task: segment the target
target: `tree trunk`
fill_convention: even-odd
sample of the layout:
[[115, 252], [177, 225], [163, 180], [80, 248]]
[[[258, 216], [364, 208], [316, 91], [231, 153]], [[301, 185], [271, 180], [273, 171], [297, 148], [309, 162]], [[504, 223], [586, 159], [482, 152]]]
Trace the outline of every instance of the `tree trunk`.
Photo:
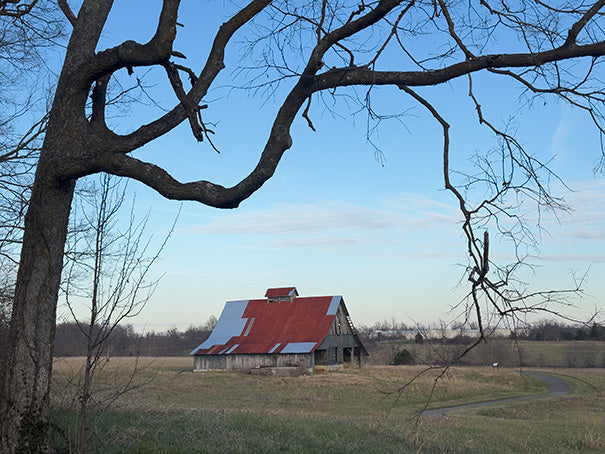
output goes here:
[[2, 453], [27, 452], [52, 452], [49, 397], [58, 292], [60, 285], [64, 248], [75, 181], [61, 181], [51, 176], [52, 160], [47, 152], [40, 160], [27, 214], [10, 329], [10, 342], [4, 391], [0, 405], [1, 431], [1, 442], [0, 449]]
[[53, 452], [49, 398], [58, 293], [60, 288], [64, 251], [76, 178], [96, 172], [91, 167], [91, 156], [106, 144], [91, 131], [85, 108], [92, 82], [89, 80], [91, 69], [86, 66], [95, 55], [95, 48], [113, 0], [86, 0], [82, 5], [70, 40], [50, 113], [43, 146], [41, 150], [27, 213], [9, 335], [10, 341], [4, 390], [0, 407], [0, 453], [29, 452]]

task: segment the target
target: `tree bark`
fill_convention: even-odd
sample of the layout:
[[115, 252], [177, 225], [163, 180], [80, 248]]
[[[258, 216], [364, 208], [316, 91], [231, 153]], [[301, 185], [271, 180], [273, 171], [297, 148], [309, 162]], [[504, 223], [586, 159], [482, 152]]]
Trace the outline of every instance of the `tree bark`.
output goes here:
[[10, 341], [4, 390], [0, 407], [0, 451], [4, 453], [27, 452], [53, 452], [49, 398], [58, 293], [60, 287], [65, 244], [76, 178], [65, 176], [74, 173], [83, 173], [94, 147], [87, 139], [91, 135], [85, 113], [88, 88], [77, 76], [86, 50], [97, 42], [81, 35], [100, 33], [101, 26], [86, 21], [88, 10], [94, 10], [102, 25], [110, 7], [110, 0], [94, 2], [87, 1], [82, 7], [83, 23], [74, 29], [55, 94], [44, 141], [40, 155], [25, 220], [23, 240], [9, 335]]
[[89, 130], [84, 111], [87, 89], [76, 83], [70, 71], [76, 65], [68, 64], [73, 58], [67, 53], [64, 69], [58, 83], [44, 141], [39, 158], [27, 213], [25, 219], [23, 240], [11, 320], [9, 353], [3, 397], [0, 406], [1, 433], [0, 447], [2, 453], [27, 452], [52, 452], [49, 398], [58, 293], [60, 287], [65, 245], [76, 178], [66, 178], [65, 174], [85, 168], [94, 147], [87, 140]]
[[41, 158], [39, 165], [28, 211], [25, 220], [25, 229], [10, 329], [10, 342], [4, 391], [0, 409], [2, 416], [2, 438], [0, 447], [2, 453], [52, 451], [49, 403], [49, 397], [58, 292], [61, 276], [64, 248], [75, 181], [60, 181], [48, 176], [48, 159]]

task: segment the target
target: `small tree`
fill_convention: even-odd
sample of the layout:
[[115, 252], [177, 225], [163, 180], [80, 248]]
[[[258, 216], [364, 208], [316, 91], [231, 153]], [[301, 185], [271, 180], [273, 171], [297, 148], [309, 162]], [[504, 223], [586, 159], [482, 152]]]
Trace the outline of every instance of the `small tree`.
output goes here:
[[598, 323], [594, 322], [591, 326], [588, 334], [588, 338], [592, 340], [602, 341], [605, 340], [605, 327], [602, 325]]
[[410, 365], [414, 364], [414, 359], [411, 353], [406, 349], [402, 349], [402, 350], [396, 353], [393, 359], [392, 364], [395, 365]]
[[575, 340], [579, 340], [581, 341], [588, 340], [589, 338], [588, 334], [585, 329], [581, 328], [579, 328], [576, 333], [575, 338]]
[[[135, 387], [134, 379], [138, 371], [136, 366], [129, 378], [115, 388], [97, 385], [109, 358], [113, 355], [110, 344], [123, 329], [122, 325], [126, 320], [139, 314], [157, 286], [158, 280], [148, 280], [150, 270], [170, 236], [170, 231], [155, 254], [149, 252], [150, 240], [145, 240], [144, 235], [147, 218], [137, 223], [131, 210], [129, 222], [123, 227], [119, 225], [120, 215], [125, 199], [124, 190], [112, 175], [102, 174], [98, 186], [88, 191], [88, 197], [81, 197], [81, 210], [74, 210], [74, 227], [68, 249], [72, 258], [66, 271], [65, 301], [73, 319], [85, 341], [85, 362], [77, 377], [77, 393], [73, 401], [77, 406], [75, 430], [67, 433], [74, 435], [69, 444], [74, 453], [84, 453], [90, 434], [94, 427], [91, 418], [92, 409], [98, 416], [121, 396]], [[87, 301], [87, 310], [83, 314], [77, 308]]]

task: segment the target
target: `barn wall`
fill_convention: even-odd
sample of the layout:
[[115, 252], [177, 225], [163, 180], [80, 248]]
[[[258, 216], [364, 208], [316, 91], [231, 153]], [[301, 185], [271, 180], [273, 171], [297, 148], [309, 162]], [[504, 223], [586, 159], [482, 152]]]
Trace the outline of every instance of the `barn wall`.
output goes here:
[[314, 369], [314, 353], [306, 354], [240, 354], [218, 355], [198, 355], [194, 356], [194, 371], [215, 370], [248, 370], [261, 367], [303, 367], [312, 373]]
[[365, 365], [365, 355], [363, 349], [352, 334], [329, 334], [317, 348], [315, 357], [317, 365], [326, 365], [330, 368], [343, 368], [345, 364], [351, 365], [357, 367], [363, 368]]

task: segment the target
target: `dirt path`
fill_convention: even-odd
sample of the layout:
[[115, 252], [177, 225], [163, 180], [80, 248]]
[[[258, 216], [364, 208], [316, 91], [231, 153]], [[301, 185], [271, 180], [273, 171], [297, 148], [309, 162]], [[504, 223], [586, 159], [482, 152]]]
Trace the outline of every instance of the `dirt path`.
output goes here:
[[[534, 399], [540, 397], [544, 397], [541, 395], [532, 395], [528, 396], [524, 396], [483, 402], [450, 407], [436, 409], [426, 410], [422, 412], [422, 416], [432, 417], [437, 416], [441, 416], [449, 412], [461, 409], [490, 405], [494, 405], [518, 401]], [[557, 395], [568, 394], [570, 390], [569, 386], [563, 381], [551, 375], [533, 372], [524, 372], [522, 373], [542, 380], [546, 382], [550, 390], [551, 394]]]

